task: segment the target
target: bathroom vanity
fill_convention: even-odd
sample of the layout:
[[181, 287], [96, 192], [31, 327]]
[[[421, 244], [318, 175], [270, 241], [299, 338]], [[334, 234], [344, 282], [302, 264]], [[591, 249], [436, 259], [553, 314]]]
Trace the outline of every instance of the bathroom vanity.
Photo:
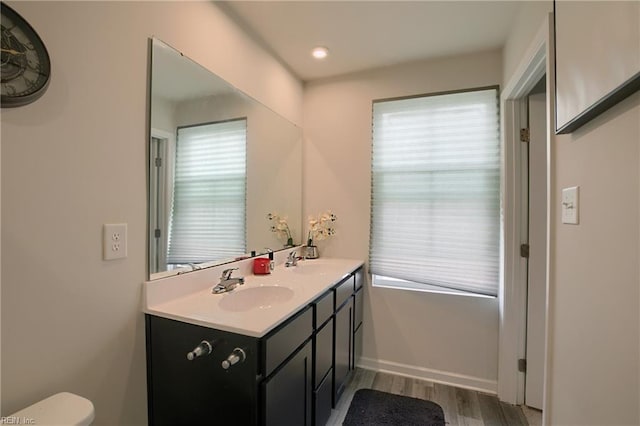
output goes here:
[[364, 269], [361, 261], [338, 259], [303, 260], [290, 269], [279, 264], [271, 275], [261, 276], [245, 275], [245, 284], [228, 293], [212, 294], [211, 289], [217, 282], [200, 285], [192, 276], [190, 282], [180, 284], [181, 277], [172, 277], [167, 282], [153, 281], [145, 283], [145, 298], [149, 424], [160, 425], [215, 423], [241, 425], [324, 425], [342, 394], [345, 385], [361, 353]]

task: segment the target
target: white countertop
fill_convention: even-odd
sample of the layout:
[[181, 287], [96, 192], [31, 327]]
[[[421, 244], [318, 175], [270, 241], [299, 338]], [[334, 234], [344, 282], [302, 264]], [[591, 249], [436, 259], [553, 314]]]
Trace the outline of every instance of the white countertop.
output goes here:
[[[342, 279], [363, 265], [362, 261], [350, 259], [337, 259], [323, 258], [312, 260], [300, 260], [297, 266], [287, 268], [280, 262], [270, 275], [254, 275], [248, 272], [253, 259], [244, 260], [239, 271], [234, 271], [233, 276], [244, 276], [245, 284], [237, 286], [231, 293], [214, 294], [210, 291], [218, 283], [221, 272], [227, 265], [168, 278], [144, 282], [144, 309], [145, 313], [198, 325], [255, 337], [262, 337], [286, 319], [308, 304]], [[280, 287], [276, 289], [265, 289], [265, 297], [259, 287]]]

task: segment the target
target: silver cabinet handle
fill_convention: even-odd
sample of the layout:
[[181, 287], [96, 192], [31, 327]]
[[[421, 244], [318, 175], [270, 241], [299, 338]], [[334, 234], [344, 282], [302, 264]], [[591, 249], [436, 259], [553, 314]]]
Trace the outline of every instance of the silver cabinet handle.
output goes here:
[[243, 362], [246, 358], [246, 354], [244, 350], [240, 348], [235, 348], [232, 352], [227, 358], [226, 360], [222, 361], [222, 368], [226, 370], [232, 366], [239, 362]]

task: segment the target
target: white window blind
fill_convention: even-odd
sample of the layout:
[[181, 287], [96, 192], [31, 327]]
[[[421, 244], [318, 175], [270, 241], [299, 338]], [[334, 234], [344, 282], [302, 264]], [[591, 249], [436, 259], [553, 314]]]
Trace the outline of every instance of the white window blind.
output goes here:
[[500, 164], [499, 117], [497, 88], [447, 94], [373, 102], [372, 199], [370, 249], [370, 270], [375, 275], [493, 296], [497, 295], [499, 278], [500, 192]]
[[231, 121], [178, 128], [177, 134], [174, 190], [168, 242], [168, 264], [198, 263], [231, 258], [246, 253], [246, 227], [245, 223], [246, 197], [246, 118]]

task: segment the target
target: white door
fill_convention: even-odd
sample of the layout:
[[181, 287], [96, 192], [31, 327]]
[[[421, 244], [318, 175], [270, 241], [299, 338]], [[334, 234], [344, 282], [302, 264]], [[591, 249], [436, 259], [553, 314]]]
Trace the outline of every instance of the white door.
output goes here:
[[546, 94], [544, 90], [540, 93], [534, 89], [528, 100], [529, 131], [529, 241], [527, 323], [525, 402], [527, 406], [542, 410], [543, 398], [543, 390], [545, 337], [546, 283], [547, 254], [547, 186]]

